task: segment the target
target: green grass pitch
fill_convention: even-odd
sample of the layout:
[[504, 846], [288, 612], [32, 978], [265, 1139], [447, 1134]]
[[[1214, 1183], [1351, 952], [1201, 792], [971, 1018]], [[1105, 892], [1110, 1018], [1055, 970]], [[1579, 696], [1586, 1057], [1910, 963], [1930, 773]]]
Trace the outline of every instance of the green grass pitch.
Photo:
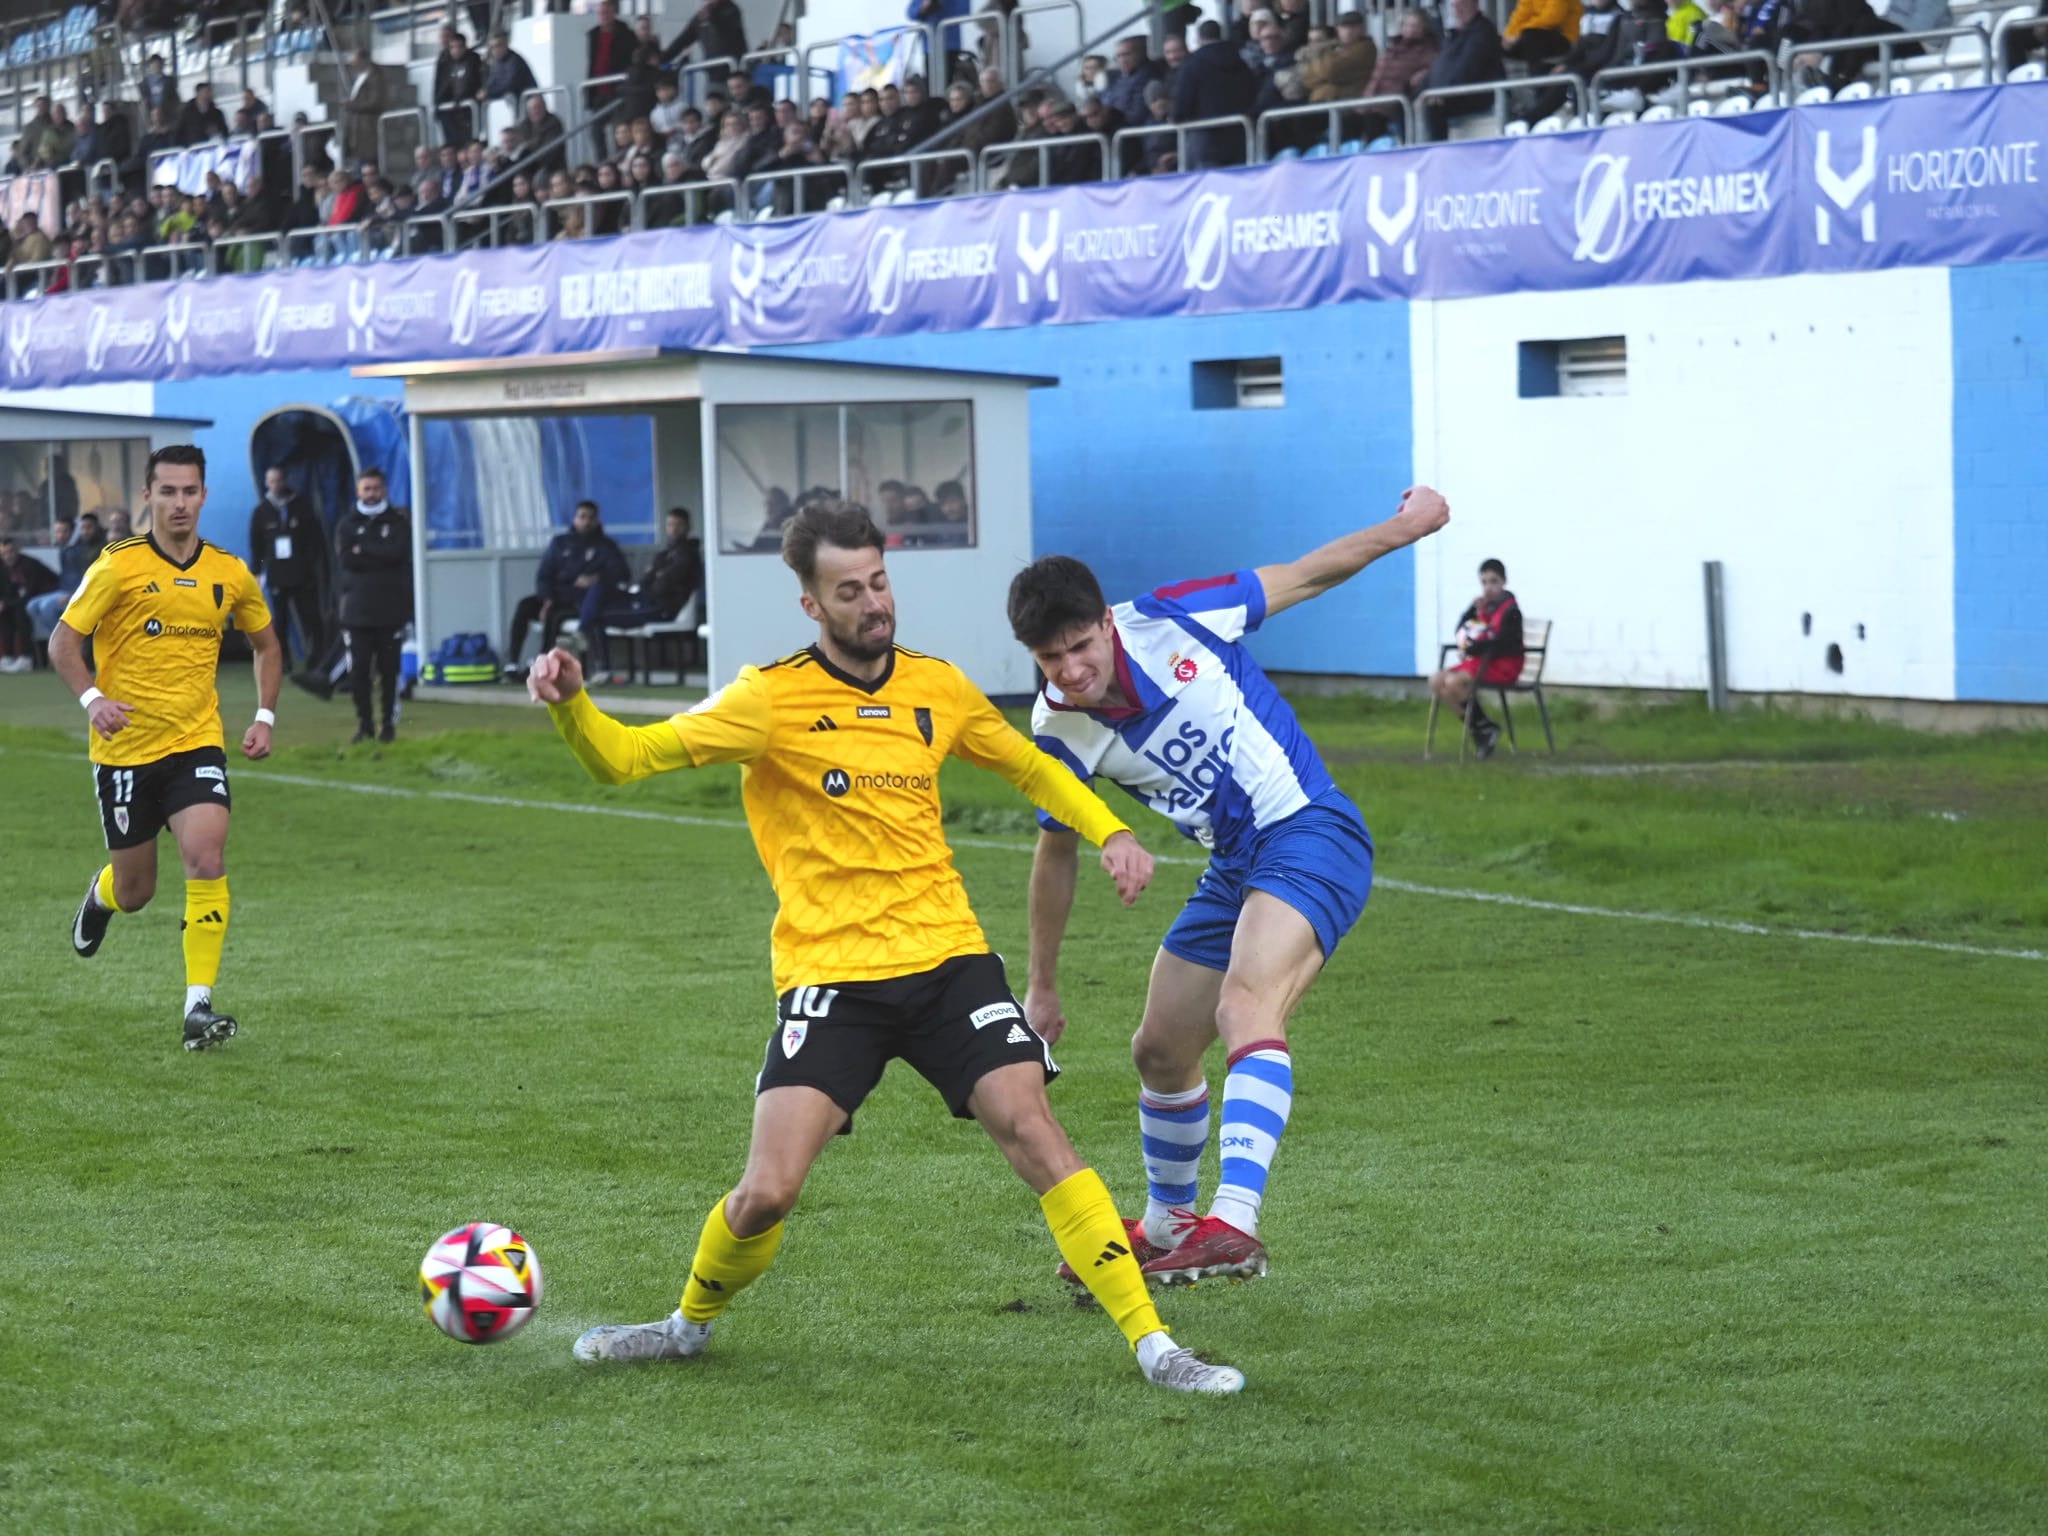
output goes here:
[[[233, 919], [220, 995], [244, 1033], [202, 1057], [178, 1050], [178, 881], [168, 839], [158, 905], [117, 923], [96, 961], [73, 958], [66, 929], [99, 847], [75, 706], [40, 675], [0, 681], [0, 1532], [1338, 1532], [2015, 1532], [2048, 1529], [2048, 793], [2041, 737], [1928, 738], [1868, 725], [1670, 708], [1567, 718], [1559, 760], [1422, 764], [1416, 707], [1307, 700], [1305, 718], [1376, 832], [1383, 887], [1295, 1022], [1298, 1096], [1267, 1209], [1272, 1276], [1164, 1297], [1177, 1336], [1250, 1376], [1243, 1398], [1192, 1402], [1145, 1387], [1110, 1324], [1065, 1295], [1035, 1203], [982, 1138], [901, 1067], [817, 1168], [771, 1276], [736, 1303], [702, 1364], [634, 1369], [578, 1367], [568, 1342], [594, 1321], [652, 1319], [673, 1307], [702, 1214], [738, 1174], [771, 1007], [767, 891], [725, 769], [614, 791], [587, 782], [536, 711], [420, 704], [395, 749], [346, 751], [347, 708], [287, 699], [276, 760], [234, 772]], [[1143, 1198], [1127, 1045], [1154, 945], [1199, 868], [1149, 820], [1140, 831], [1174, 862], [1134, 913], [1085, 874], [1068, 967], [1057, 1112], [1127, 1210]], [[525, 1333], [487, 1350], [446, 1341], [419, 1313], [415, 1267], [435, 1234], [474, 1217], [514, 1224], [546, 1265], [547, 1301]], [[960, 865], [995, 948], [1022, 962], [1030, 820], [1006, 785], [954, 765], [944, 782]], [[1725, 924], [1713, 927], [1480, 903], [1414, 885]], [[1786, 936], [1785, 929], [1910, 940], [1890, 947]], [[227, 676], [228, 719], [247, 718], [247, 683]]]

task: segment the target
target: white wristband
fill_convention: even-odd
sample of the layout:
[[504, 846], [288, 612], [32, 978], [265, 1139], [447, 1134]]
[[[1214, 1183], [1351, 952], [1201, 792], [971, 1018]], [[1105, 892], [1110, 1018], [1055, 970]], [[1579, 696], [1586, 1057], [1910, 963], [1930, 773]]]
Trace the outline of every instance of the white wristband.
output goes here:
[[255, 713], [255, 723], [274, 727], [276, 719], [274, 711], [268, 708], [259, 707]]
[[78, 702], [82, 708], [90, 709], [93, 704], [104, 696], [101, 690], [94, 686], [87, 689], [80, 697]]

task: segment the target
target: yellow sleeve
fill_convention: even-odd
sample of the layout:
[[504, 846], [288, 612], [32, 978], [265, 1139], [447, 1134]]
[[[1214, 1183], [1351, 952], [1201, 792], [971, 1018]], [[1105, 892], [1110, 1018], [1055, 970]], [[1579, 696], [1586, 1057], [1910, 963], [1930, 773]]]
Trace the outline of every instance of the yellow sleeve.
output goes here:
[[61, 616], [61, 622], [83, 636], [92, 634], [119, 597], [120, 577], [114, 561], [103, 552], [91, 565]]
[[998, 773], [1020, 789], [1038, 808], [1099, 846], [1116, 834], [1130, 830], [1091, 789], [1082, 784], [1065, 764], [1055, 760], [1013, 728], [986, 698], [961, 675], [960, 696], [964, 724], [952, 746], [952, 754], [976, 766]]
[[254, 634], [272, 625], [273, 618], [255, 576], [244, 565], [242, 569], [238, 592], [233, 609], [233, 616], [236, 628], [244, 635]]
[[689, 712], [649, 726], [630, 727], [599, 710], [584, 688], [565, 704], [550, 706], [550, 715], [567, 745], [596, 780], [613, 784], [633, 782], [662, 772], [720, 762], [744, 762], [758, 756], [767, 739], [768, 702], [757, 673], [748, 668], [738, 681], [701, 702]]

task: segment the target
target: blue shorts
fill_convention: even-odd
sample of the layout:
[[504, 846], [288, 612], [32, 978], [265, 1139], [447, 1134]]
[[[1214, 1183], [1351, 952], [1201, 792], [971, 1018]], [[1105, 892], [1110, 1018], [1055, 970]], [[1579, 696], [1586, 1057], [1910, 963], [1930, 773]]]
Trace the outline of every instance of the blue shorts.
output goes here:
[[1356, 807], [1340, 796], [1323, 798], [1258, 834], [1250, 848], [1230, 857], [1214, 855], [1197, 888], [1161, 943], [1169, 953], [1196, 965], [1220, 971], [1228, 970], [1234, 931], [1248, 890], [1265, 890], [1299, 912], [1312, 924], [1326, 962], [1363, 912], [1372, 884], [1373, 852], [1372, 840]]

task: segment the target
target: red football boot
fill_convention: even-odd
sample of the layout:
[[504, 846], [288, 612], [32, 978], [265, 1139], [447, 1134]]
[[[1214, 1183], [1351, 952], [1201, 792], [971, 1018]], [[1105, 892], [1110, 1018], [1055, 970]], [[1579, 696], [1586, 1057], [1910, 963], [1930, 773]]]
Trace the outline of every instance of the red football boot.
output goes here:
[[1259, 1240], [1213, 1215], [1199, 1218], [1184, 1235], [1177, 1247], [1142, 1264], [1143, 1272], [1149, 1281], [1171, 1286], [1213, 1277], [1242, 1278], [1266, 1275], [1268, 1267], [1267, 1251]]
[[[1124, 1225], [1129, 1238], [1132, 1256], [1142, 1266], [1165, 1252], [1145, 1238], [1141, 1219], [1124, 1219]], [[1078, 1286], [1084, 1283], [1068, 1263], [1063, 1260], [1057, 1268], [1058, 1277], [1070, 1284]]]

